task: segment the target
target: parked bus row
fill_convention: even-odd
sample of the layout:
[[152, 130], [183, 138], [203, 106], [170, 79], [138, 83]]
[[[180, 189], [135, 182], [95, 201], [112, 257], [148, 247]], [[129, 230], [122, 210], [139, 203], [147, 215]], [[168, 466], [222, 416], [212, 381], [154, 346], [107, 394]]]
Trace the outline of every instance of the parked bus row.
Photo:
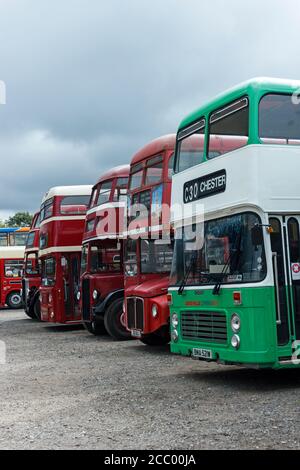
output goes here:
[[94, 186], [59, 187], [51, 189], [43, 199], [39, 213], [34, 218], [27, 242], [22, 293], [26, 312], [30, 317], [53, 323], [83, 323], [89, 332], [96, 335], [106, 332], [116, 340], [137, 339], [148, 345], [171, 344], [171, 352], [201, 360], [263, 368], [297, 367], [300, 336], [300, 217], [298, 174], [300, 166], [300, 125], [299, 98], [300, 82], [270, 79], [255, 79], [240, 85], [222, 94], [184, 119], [176, 135], [162, 137], [148, 144], [131, 159], [130, 165], [115, 168], [102, 175]]

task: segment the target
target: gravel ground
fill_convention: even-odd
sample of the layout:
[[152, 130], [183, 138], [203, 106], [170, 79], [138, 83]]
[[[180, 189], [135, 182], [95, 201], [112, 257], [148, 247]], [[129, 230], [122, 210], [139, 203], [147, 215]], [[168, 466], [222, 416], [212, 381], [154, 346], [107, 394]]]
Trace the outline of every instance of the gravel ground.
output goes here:
[[121, 343], [114, 342], [108, 337], [95, 338], [79, 327], [52, 326], [37, 323], [27, 318], [23, 312], [1, 310], [0, 315], [0, 340], [5, 341], [7, 348], [7, 364], [0, 366], [0, 449], [127, 449], [165, 450], [232, 449], [300, 449], [299, 419], [300, 403], [300, 370], [275, 372], [269, 371], [265, 372], [213, 365], [171, 355], [167, 348], [151, 349], [136, 341]]

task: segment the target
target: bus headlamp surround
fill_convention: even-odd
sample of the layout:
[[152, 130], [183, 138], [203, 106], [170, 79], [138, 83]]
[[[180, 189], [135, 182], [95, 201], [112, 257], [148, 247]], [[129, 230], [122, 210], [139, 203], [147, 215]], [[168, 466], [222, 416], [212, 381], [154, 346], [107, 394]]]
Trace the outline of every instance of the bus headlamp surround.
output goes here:
[[231, 326], [232, 330], [234, 333], [238, 333], [240, 331], [241, 327], [241, 322], [240, 318], [238, 314], [234, 313], [231, 318]]
[[98, 296], [99, 295], [97, 290], [94, 290], [92, 295], [93, 299], [93, 300], [97, 300]]
[[178, 315], [175, 312], [172, 316], [171, 322], [172, 324], [172, 326], [175, 330], [178, 327], [179, 323]]
[[156, 318], [158, 315], [158, 308], [156, 304], [153, 304], [152, 309], [152, 314], [153, 318]]
[[171, 338], [174, 343], [178, 342], [179, 336], [177, 330], [173, 330], [171, 334]]
[[240, 346], [240, 337], [238, 335], [234, 335], [231, 340], [231, 344], [234, 349], [238, 350]]

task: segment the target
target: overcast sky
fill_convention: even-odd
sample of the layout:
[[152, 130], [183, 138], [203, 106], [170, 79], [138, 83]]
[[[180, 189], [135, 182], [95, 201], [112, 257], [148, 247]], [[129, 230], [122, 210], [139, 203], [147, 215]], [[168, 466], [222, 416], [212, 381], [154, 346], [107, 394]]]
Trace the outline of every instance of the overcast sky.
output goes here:
[[256, 76], [270, 76], [300, 79], [299, 49], [300, 45], [300, 21], [299, 0], [30, 0], [0, 0], [0, 79], [7, 84], [7, 105], [0, 105], [0, 153], [1, 159], [0, 218], [20, 210], [35, 211], [39, 206], [42, 195], [50, 186], [74, 184], [93, 184], [104, 170], [117, 165], [127, 163], [135, 152], [150, 140], [166, 133], [175, 132], [180, 120], [188, 113], [219, 92], [246, 79]]

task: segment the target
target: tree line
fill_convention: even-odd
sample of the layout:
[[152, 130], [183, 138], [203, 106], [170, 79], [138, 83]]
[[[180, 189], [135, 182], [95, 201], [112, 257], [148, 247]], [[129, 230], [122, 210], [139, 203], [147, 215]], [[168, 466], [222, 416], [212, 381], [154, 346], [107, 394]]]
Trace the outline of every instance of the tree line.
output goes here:
[[0, 226], [1, 228], [12, 227], [27, 227], [31, 225], [31, 220], [32, 222], [33, 215], [28, 212], [17, 212], [17, 213], [10, 217], [6, 220], [0, 220]]

